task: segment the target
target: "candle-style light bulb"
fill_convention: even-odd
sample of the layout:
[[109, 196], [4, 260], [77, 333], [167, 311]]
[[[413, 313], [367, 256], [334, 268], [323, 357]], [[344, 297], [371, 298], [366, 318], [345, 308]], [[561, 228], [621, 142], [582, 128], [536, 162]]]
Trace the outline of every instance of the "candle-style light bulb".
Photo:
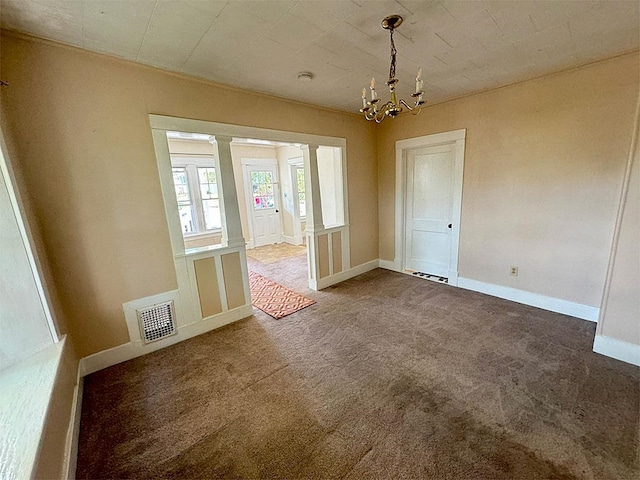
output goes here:
[[422, 68], [419, 68], [416, 78], [416, 88], [415, 92], [418, 93], [422, 91], [422, 88], [423, 82], [421, 78], [422, 72]]
[[366, 108], [367, 108], [366, 93], [366, 88], [363, 88], [362, 91], [362, 95], [363, 109]]
[[371, 100], [372, 102], [377, 99], [377, 93], [375, 89], [375, 79], [376, 78], [372, 77], [370, 85], [371, 95]]

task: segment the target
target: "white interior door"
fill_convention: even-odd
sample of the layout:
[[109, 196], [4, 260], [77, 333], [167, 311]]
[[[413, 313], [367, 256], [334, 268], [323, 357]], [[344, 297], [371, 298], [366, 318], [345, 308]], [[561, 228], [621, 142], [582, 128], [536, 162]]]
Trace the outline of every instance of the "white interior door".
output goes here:
[[452, 249], [452, 229], [455, 152], [452, 145], [437, 146], [410, 150], [407, 153], [406, 177], [405, 248], [404, 269], [426, 273], [448, 278]]
[[264, 245], [277, 243], [281, 241], [281, 228], [279, 208], [279, 198], [277, 170], [277, 165], [246, 165], [247, 176], [249, 209], [251, 218], [253, 246], [257, 247]]

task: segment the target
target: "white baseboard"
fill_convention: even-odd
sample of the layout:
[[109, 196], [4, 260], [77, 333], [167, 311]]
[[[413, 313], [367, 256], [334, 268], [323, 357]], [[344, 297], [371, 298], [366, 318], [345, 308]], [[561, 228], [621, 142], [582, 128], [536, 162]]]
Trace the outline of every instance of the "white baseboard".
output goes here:
[[292, 245], [297, 245], [293, 236], [281, 235], [281, 241]]
[[612, 358], [638, 366], [640, 366], [640, 345], [630, 343], [610, 337], [600, 335], [596, 335], [594, 339], [593, 350], [595, 352]]
[[163, 348], [242, 319], [253, 315], [251, 303], [243, 306], [215, 315], [194, 323], [180, 327], [177, 334], [149, 344], [144, 344], [140, 341], [131, 342], [84, 357], [80, 362], [81, 373], [83, 377], [100, 370]]
[[401, 273], [403, 273], [397, 266], [395, 262], [394, 261], [379, 259], [379, 268], [381, 268]]
[[597, 322], [599, 314], [599, 308], [572, 302], [556, 298], [498, 285], [483, 282], [462, 277], [458, 277], [458, 287], [482, 293], [550, 311], [576, 317], [582, 319]]
[[320, 290], [327, 287], [341, 282], [379, 267], [379, 260], [376, 259], [357, 266], [330, 276], [319, 279], [315, 282], [316, 290]]

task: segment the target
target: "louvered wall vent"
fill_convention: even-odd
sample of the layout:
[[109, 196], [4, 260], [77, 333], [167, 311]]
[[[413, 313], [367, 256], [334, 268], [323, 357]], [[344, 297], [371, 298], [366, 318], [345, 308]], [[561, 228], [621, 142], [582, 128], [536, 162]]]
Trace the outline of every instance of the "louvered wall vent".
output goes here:
[[175, 322], [175, 310], [173, 301], [169, 301], [145, 308], [136, 310], [142, 339], [145, 344], [167, 337], [176, 333]]

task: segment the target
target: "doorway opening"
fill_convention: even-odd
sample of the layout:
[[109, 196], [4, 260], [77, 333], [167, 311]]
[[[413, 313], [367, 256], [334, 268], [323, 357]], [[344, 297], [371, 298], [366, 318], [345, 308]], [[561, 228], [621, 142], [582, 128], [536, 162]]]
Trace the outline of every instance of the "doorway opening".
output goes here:
[[458, 286], [458, 253], [460, 229], [464, 152], [466, 129], [405, 140], [396, 142], [396, 189], [395, 270], [423, 278]]
[[343, 280], [351, 274], [348, 219], [345, 139], [287, 132], [154, 115], [150, 119], [178, 284], [177, 295], [182, 301], [180, 325], [221, 324], [246, 316], [251, 310], [249, 271], [261, 269], [273, 280], [298, 290], [318, 290]]

